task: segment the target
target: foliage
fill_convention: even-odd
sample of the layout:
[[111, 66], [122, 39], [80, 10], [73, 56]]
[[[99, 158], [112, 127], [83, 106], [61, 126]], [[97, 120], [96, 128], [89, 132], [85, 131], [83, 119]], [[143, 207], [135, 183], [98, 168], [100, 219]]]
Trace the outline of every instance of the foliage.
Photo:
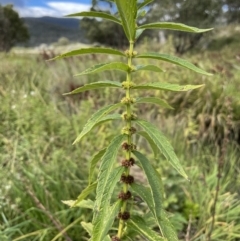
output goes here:
[[27, 29], [23, 22], [19, 17], [18, 13], [13, 10], [13, 6], [11, 5], [1, 6], [0, 4], [0, 27], [1, 31], [0, 40], [0, 51], [4, 51], [8, 52], [16, 43], [26, 42], [29, 38], [29, 34]]
[[[99, 21], [93, 18], [89, 18], [85, 17], [81, 20], [80, 25], [81, 29], [85, 32], [85, 36], [91, 43], [102, 44], [109, 46], [114, 46], [118, 47], [127, 46], [127, 41], [124, 35], [123, 29], [117, 24], [113, 22], [109, 22], [106, 20]], [[114, 31], [111, 30], [114, 29]]]
[[[180, 162], [167, 138], [150, 122], [140, 119], [133, 110], [136, 100], [132, 96], [132, 91], [140, 88], [145, 90], [149, 89], [149, 86], [160, 90], [177, 91], [185, 91], [196, 88], [201, 87], [201, 85], [193, 86], [188, 85], [186, 86], [172, 85], [168, 83], [151, 83], [147, 85], [144, 83], [133, 82], [133, 74], [141, 70], [149, 70], [153, 72], [161, 72], [162, 70], [154, 65], [133, 65], [133, 61], [140, 59], [154, 59], [172, 63], [204, 75], [212, 75], [183, 59], [166, 54], [152, 53], [148, 53], [138, 54], [134, 49], [134, 44], [145, 29], [155, 28], [172, 30], [189, 31], [195, 33], [207, 32], [211, 29], [200, 29], [176, 23], [152, 23], [152, 25], [137, 25], [138, 13], [145, 4], [137, 5], [137, 0], [130, 0], [126, 2], [121, 0], [115, 0], [114, 2], [118, 11], [117, 17], [109, 14], [104, 14], [101, 12], [77, 13], [69, 16], [83, 16], [98, 17], [109, 20], [121, 25], [129, 44], [129, 49], [123, 53], [114, 49], [102, 48], [92, 48], [75, 50], [55, 57], [54, 59], [61, 59], [67, 57], [78, 55], [84, 55], [89, 53], [100, 54], [113, 54], [126, 59], [127, 64], [122, 61], [96, 64], [77, 75], [87, 75], [100, 72], [107, 70], [119, 70], [125, 73], [125, 77], [124, 81], [110, 85], [109, 81], [95, 82], [93, 88], [114, 87], [122, 90], [125, 94], [121, 101], [117, 103], [108, 105], [99, 109], [87, 122], [74, 142], [74, 144], [80, 141], [96, 126], [106, 121], [113, 120], [107, 116], [111, 112], [120, 108], [125, 108], [126, 111], [122, 114], [122, 118], [125, 124], [120, 135], [115, 136], [104, 150], [99, 150], [92, 159], [93, 163], [90, 164], [90, 174], [98, 161], [100, 162], [99, 173], [96, 181], [91, 183], [86, 187], [75, 201], [64, 201], [72, 207], [80, 205], [91, 191], [96, 188], [96, 197], [93, 208], [93, 218], [91, 223], [83, 225], [90, 234], [92, 241], [96, 241], [109, 240], [113, 228], [116, 215], [119, 218], [118, 233], [112, 236], [112, 240], [132, 239], [136, 236], [144, 237], [150, 240], [178, 240], [177, 235], [162, 205], [164, 200], [161, 175], [152, 165], [143, 152], [139, 152], [135, 143], [134, 144], [135, 134], [139, 131], [134, 127], [136, 125], [143, 129], [146, 135], [143, 135], [152, 147], [155, 153], [161, 153], [167, 159], [177, 172], [187, 179], [188, 177], [180, 163]], [[150, 212], [150, 215], [155, 221], [158, 230], [147, 228], [149, 224], [144, 217], [144, 210], [139, 210], [141, 214], [135, 215], [131, 214], [135, 211], [131, 209], [132, 195], [132, 186], [134, 186], [133, 190], [140, 196], [147, 206]], [[136, 163], [144, 172], [148, 182], [148, 186], [141, 185], [137, 187], [134, 183], [134, 178], [130, 173], [131, 167]], [[119, 180], [122, 182], [122, 190], [118, 195], [118, 201], [111, 197]], [[120, 146], [125, 157], [120, 166], [116, 167], [116, 161]], [[85, 85], [67, 94], [74, 94], [91, 89], [89, 85]], [[165, 105], [170, 106], [164, 101], [156, 99], [155, 102], [165, 103]]]
[[[172, 0], [170, 1], [155, 1], [151, 8], [148, 21], [171, 21], [182, 22], [191, 26], [197, 25], [200, 27], [204, 28], [210, 25], [214, 26], [219, 19], [221, 15], [222, 11], [222, 6], [221, 1], [215, 0], [204, 0], [200, 1], [182, 0]], [[181, 32], [180, 31], [173, 34], [173, 40], [176, 53], [182, 54], [194, 48], [199, 42], [203, 36], [203, 33], [196, 35], [191, 33]]]
[[227, 7], [226, 16], [229, 23], [240, 23], [240, 2], [237, 0], [223, 0], [223, 3], [225, 7], [226, 9]]
[[[38, 52], [32, 53], [33, 49], [14, 48], [11, 54], [0, 54], [0, 58], [5, 59], [0, 65], [0, 97], [1, 101], [0, 150], [1, 179], [0, 198], [1, 211], [0, 222], [0, 240], [52, 240], [55, 236], [59, 241], [66, 239], [49, 218], [37, 205], [27, 191], [27, 183], [31, 187], [34, 194], [51, 215], [60, 221], [63, 228], [67, 228], [66, 234], [73, 240], [78, 240], [81, 232], [81, 240], [88, 240], [88, 235], [80, 224], [81, 219], [86, 221], [82, 224], [85, 228], [90, 226], [91, 214], [90, 209], [76, 207], [71, 209], [58, 201], [76, 197], [89, 183], [87, 176], [88, 160], [98, 165], [90, 156], [98, 150], [103, 150], [112, 138], [119, 133], [120, 120], [116, 119], [112, 123], [106, 122], [92, 130], [77, 147], [69, 145], [84, 125], [87, 117], [102, 106], [117, 102], [122, 92], [120, 88], [108, 88], [94, 89], [63, 97], [62, 93], [70, 92], [84, 84], [91, 84], [102, 79], [120, 81], [125, 79], [124, 72], [108, 71], [72, 79], [72, 75], [102, 60], [102, 55], [86, 55], [73, 58], [66, 58], [57, 63], [51, 62], [46, 63]], [[236, 102], [232, 101], [230, 113], [234, 118], [234, 124], [239, 123], [239, 94], [240, 89], [239, 60], [236, 50], [239, 46], [239, 41], [216, 50], [187, 54], [186, 59], [215, 74], [210, 82], [206, 77], [162, 61], [161, 68], [167, 72], [156, 72], [140, 71], [133, 74], [139, 83], [155, 81], [164, 82], [170, 80], [177, 85], [205, 83], [204, 88], [187, 92], [169, 92], [153, 89], [142, 91], [142, 96], [155, 96], [159, 99], [165, 99], [175, 110], [158, 108], [162, 105], [141, 103], [141, 99], [138, 100], [136, 90], [131, 92], [137, 103], [134, 108], [138, 108], [138, 116], [154, 123], [170, 140], [189, 177], [190, 182], [178, 175], [165, 160], [161, 158], [161, 171], [159, 167], [159, 161], [155, 159], [140, 130], [135, 137], [138, 150], [145, 150], [153, 166], [161, 173], [165, 192], [164, 208], [167, 212], [180, 240], [186, 240], [185, 234], [189, 233], [189, 240], [195, 241], [203, 239], [211, 221], [211, 211], [215, 189], [217, 172], [218, 148], [210, 138], [206, 144], [200, 140], [206, 136], [194, 134], [199, 131], [198, 120], [192, 114], [196, 112], [198, 116], [210, 115], [213, 120], [222, 120], [217, 117], [229, 114], [221, 107], [227, 96], [236, 97]], [[230, 137], [220, 189], [220, 197], [217, 206], [217, 217], [211, 241], [229, 240], [238, 241], [240, 232], [239, 209], [240, 205], [239, 180], [239, 147]], [[146, 42], [137, 46], [137, 51], [141, 53], [161, 48], [153, 42]], [[137, 183], [148, 184], [142, 172], [134, 166], [131, 171]], [[134, 215], [147, 208], [145, 204], [136, 194], [134, 201]], [[157, 230], [155, 222], [151, 217], [151, 212], [144, 216], [153, 229]], [[173, 46], [169, 43], [162, 47], [162, 52], [173, 52]], [[119, 56], [104, 56], [107, 61], [119, 62]], [[141, 59], [144, 65], [154, 64], [155, 60]], [[94, 181], [98, 171], [92, 167], [91, 180]], [[64, 52], [64, 46], [59, 50], [54, 48], [54, 52]], [[228, 26], [222, 30], [232, 34]], [[29, 177], [24, 169], [33, 174]], [[210, 130], [204, 133], [215, 135]], [[220, 36], [216, 35], [216, 40], [221, 41]], [[92, 202], [84, 206], [91, 208]], [[219, 121], [214, 124], [225, 124]], [[93, 200], [94, 194], [88, 197]], [[193, 214], [190, 222], [189, 216]], [[96, 139], [97, 135], [102, 138]], [[214, 110], [216, 103], [218, 107]]]

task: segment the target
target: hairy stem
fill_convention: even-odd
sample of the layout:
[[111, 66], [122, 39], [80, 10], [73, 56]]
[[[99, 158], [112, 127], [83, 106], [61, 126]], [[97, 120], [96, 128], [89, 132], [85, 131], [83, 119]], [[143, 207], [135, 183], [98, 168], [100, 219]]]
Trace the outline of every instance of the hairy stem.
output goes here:
[[[129, 73], [128, 71], [126, 81], [128, 87], [126, 89], [126, 99], [130, 100], [131, 97], [130, 92], [130, 87], [132, 79], [131, 73], [130, 69], [132, 68], [132, 58], [133, 54], [134, 42], [130, 42], [128, 58]], [[126, 111], [128, 119], [127, 117], [126, 120], [126, 126], [129, 131], [129, 133], [127, 139], [127, 143], [129, 147], [132, 146], [132, 138], [131, 131], [130, 131], [132, 127], [131, 118], [130, 118], [132, 114], [131, 105], [130, 101], [129, 103], [126, 104]], [[120, 218], [119, 224], [117, 237], [120, 239], [122, 237], [125, 224], [125, 222], [124, 220]], [[127, 211], [127, 200], [125, 200], [121, 208], [121, 213], [123, 213]], [[131, 147], [130, 149], [126, 151], [126, 160], [128, 160], [129, 161], [131, 157]], [[123, 192], [126, 193], [128, 192], [128, 185], [130, 184], [124, 183], [123, 184]], [[125, 173], [126, 176], [129, 176], [130, 170], [130, 168], [126, 168]]]

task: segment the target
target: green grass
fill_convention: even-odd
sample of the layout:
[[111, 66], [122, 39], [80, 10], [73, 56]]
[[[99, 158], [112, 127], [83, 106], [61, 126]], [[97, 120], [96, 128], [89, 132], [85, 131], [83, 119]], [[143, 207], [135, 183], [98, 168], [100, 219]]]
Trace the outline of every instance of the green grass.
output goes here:
[[[0, 118], [0, 163], [1, 167], [0, 208], [0, 240], [7, 241], [28, 240], [52, 240], [63, 228], [67, 228], [65, 235], [60, 235], [55, 240], [67, 240], [66, 234], [73, 240], [88, 240], [87, 235], [80, 225], [81, 220], [87, 221], [91, 219], [90, 211], [76, 208], [70, 209], [61, 202], [61, 200], [75, 199], [87, 183], [86, 176], [90, 157], [104, 146], [116, 134], [120, 132], [122, 125], [116, 122], [95, 128], [94, 134], [86, 136], [82, 142], [76, 145], [71, 145], [90, 115], [101, 106], [120, 101], [122, 97], [121, 91], [115, 90], [92, 91], [72, 97], [66, 97], [61, 95], [79, 85], [99, 79], [99, 75], [84, 76], [78, 79], [71, 76], [98, 62], [108, 62], [107, 56], [84, 57], [54, 62], [45, 62], [40, 56], [22, 55], [1, 55], [0, 78], [0, 97], [1, 101]], [[212, 241], [239, 241], [240, 226], [239, 211], [240, 213], [239, 172], [239, 119], [240, 63], [236, 56], [235, 50], [225, 46], [221, 51], [205, 52], [185, 57], [206, 70], [215, 74], [211, 79], [171, 65], [159, 62], [159, 66], [167, 70], [164, 74], [135, 73], [136, 81], [169, 81], [178, 83], [205, 84], [204, 88], [190, 92], [187, 96], [180, 94], [156, 92], [158, 96], [164, 97], [175, 107], [175, 111], [160, 110], [154, 106], [142, 105], [138, 114], [152, 120], [168, 135], [190, 178], [191, 182], [186, 181], [169, 168], [169, 164], [162, 159], [153, 162], [157, 168], [161, 167], [166, 191], [166, 200], [165, 205], [169, 213], [174, 213], [171, 219], [179, 233], [179, 237], [184, 241], [191, 214], [190, 241], [204, 240], [210, 226], [211, 218], [211, 208], [216, 190], [218, 151], [216, 136], [222, 138], [222, 130], [230, 125], [226, 121], [231, 118], [232, 131], [229, 139], [221, 184], [220, 195], [216, 213], [216, 224], [212, 237]], [[101, 80], [124, 80], [124, 75], [112, 71], [101, 74]], [[148, 149], [142, 139], [137, 139], [138, 146]], [[151, 92], [143, 92], [143, 96], [152, 96]], [[231, 97], [231, 101], [226, 104], [226, 97]], [[210, 120], [210, 127], [203, 126]], [[141, 45], [141, 49], [147, 49], [147, 45]], [[187, 110], [191, 106], [192, 111]]]

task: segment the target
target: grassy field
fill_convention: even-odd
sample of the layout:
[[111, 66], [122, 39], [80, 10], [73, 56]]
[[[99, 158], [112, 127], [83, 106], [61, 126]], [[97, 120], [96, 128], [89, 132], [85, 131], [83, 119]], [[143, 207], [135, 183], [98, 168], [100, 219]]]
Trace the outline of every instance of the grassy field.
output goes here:
[[[109, 57], [95, 56], [84, 57], [53, 62], [45, 62], [45, 54], [1, 54], [0, 77], [0, 97], [1, 101], [0, 116], [0, 162], [1, 168], [0, 177], [1, 181], [0, 192], [0, 241], [70, 240], [75, 241], [88, 240], [88, 236], [79, 223], [91, 220], [91, 211], [77, 208], [70, 209], [61, 202], [61, 200], [75, 199], [87, 183], [88, 161], [92, 155], [105, 146], [113, 136], [121, 131], [122, 123], [117, 122], [104, 124], [103, 126], [95, 128], [93, 133], [84, 138], [83, 142], [73, 146], [72, 143], [87, 120], [95, 110], [102, 106], [120, 101], [124, 92], [110, 89], [88, 92], [72, 97], [65, 97], [61, 95], [85, 83], [101, 80], [124, 80], [124, 75], [113, 71], [73, 79], [73, 75], [101, 61], [108, 62]], [[164, 74], [146, 73], [135, 73], [137, 82], [164, 81], [185, 84], [206, 84], [203, 88], [184, 94], [156, 92], [158, 96], [164, 97], [175, 109], [170, 111], [147, 105], [142, 105], [139, 110], [139, 115], [154, 122], [169, 138], [190, 178], [190, 182], [186, 181], [175, 172], [161, 156], [158, 160], [151, 160], [163, 175], [166, 194], [166, 200], [164, 204], [178, 233], [181, 240], [192, 241], [205, 240], [211, 226], [219, 165], [223, 167], [218, 199], [215, 212], [215, 224], [211, 241], [240, 241], [240, 178], [240, 107], [240, 54], [235, 47], [228, 46], [216, 51], [202, 51], [198, 54], [190, 54], [183, 57], [191, 61], [202, 68], [213, 73], [213, 77], [202, 76], [169, 64], [159, 63], [166, 70]], [[143, 148], [152, 157], [151, 150], [142, 139], [136, 139], [139, 149]], [[170, 45], [163, 48], [157, 45], [153, 47], [163, 52], [173, 52]], [[139, 52], [148, 49], [148, 43], [139, 46]], [[144, 91], [142, 96], [153, 96], [152, 92]], [[89, 197], [94, 200], [94, 193]]]

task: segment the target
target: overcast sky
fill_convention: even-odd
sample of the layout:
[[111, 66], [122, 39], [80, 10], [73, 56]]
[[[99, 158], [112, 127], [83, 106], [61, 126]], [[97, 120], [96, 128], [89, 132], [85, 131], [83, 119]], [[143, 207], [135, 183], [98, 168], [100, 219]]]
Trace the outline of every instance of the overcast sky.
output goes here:
[[83, 11], [89, 10], [90, 6], [91, 0], [69, 0], [71, 1], [63, 0], [55, 0], [57, 1], [52, 0], [46, 1], [48, 0], [0, 0], [0, 4], [2, 5], [9, 4], [13, 4], [15, 9], [19, 14], [22, 17], [39, 17], [44, 16], [61, 17], [68, 14]]

